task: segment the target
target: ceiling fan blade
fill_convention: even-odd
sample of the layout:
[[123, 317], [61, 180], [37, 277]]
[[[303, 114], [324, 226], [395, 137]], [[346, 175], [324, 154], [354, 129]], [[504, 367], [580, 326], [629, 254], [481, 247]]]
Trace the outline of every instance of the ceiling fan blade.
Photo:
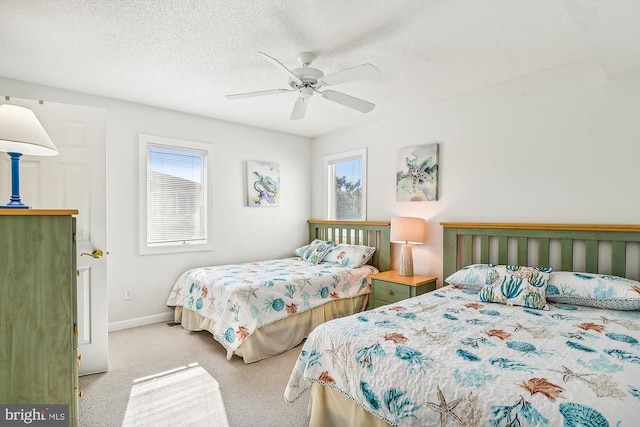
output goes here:
[[306, 111], [310, 98], [298, 97], [294, 105], [291, 115], [290, 120], [298, 120], [304, 118]]
[[371, 103], [349, 95], [331, 90], [326, 90], [321, 93], [324, 98], [351, 108], [357, 110], [361, 112], [366, 113], [372, 110], [375, 106], [375, 104]]
[[292, 79], [298, 83], [302, 84], [303, 83], [297, 75], [295, 74], [276, 59], [264, 53], [260, 52], [257, 53], [261, 55], [264, 57], [264, 58], [283, 71]]
[[271, 89], [273, 90], [268, 90], [252, 92], [235, 94], [226, 95], [225, 97], [228, 99], [239, 99], [259, 96], [289, 92], [293, 89]]
[[320, 81], [325, 85], [333, 85], [359, 79], [377, 77], [380, 73], [378, 68], [368, 63], [367, 63], [350, 68], [327, 75], [321, 78]]

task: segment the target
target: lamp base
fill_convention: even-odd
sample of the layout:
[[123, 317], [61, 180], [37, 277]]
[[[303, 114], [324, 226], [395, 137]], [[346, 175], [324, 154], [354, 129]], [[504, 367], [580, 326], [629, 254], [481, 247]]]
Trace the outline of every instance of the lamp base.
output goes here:
[[405, 244], [402, 247], [401, 251], [400, 266], [398, 274], [401, 276], [413, 276], [413, 262], [412, 249], [411, 245]]
[[11, 152], [6, 153], [10, 156], [11, 162], [12, 191], [9, 204], [0, 206], [0, 209], [30, 209], [30, 207], [22, 203], [20, 195], [19, 174], [19, 160], [23, 153]]
[[31, 209], [31, 207], [23, 204], [22, 203], [18, 204], [12, 204], [10, 203], [6, 205], [0, 205], [0, 209]]

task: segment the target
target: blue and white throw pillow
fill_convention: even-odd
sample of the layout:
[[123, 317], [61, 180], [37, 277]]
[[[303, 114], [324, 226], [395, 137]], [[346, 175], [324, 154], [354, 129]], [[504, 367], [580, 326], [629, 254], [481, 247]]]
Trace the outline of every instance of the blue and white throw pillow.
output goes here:
[[524, 266], [501, 265], [489, 269], [486, 279], [486, 284], [478, 294], [477, 300], [483, 302], [491, 302], [509, 305], [514, 305], [537, 309], [548, 310], [549, 308], [546, 303], [546, 290], [551, 270], [551, 268], [540, 268]]
[[317, 264], [321, 262], [327, 254], [333, 247], [333, 242], [316, 239], [313, 241], [301, 251], [301, 259], [305, 260], [313, 264]]

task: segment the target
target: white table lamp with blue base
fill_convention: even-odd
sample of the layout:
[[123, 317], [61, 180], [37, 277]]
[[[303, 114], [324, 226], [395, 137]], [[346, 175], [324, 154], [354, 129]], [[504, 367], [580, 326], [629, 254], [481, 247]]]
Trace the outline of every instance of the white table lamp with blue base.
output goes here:
[[30, 209], [21, 200], [20, 194], [19, 171], [19, 160], [22, 155], [50, 156], [58, 154], [58, 150], [33, 111], [27, 108], [10, 104], [2, 104], [0, 108], [0, 151], [7, 152], [11, 159], [12, 194], [8, 205], [0, 205], [0, 209]]

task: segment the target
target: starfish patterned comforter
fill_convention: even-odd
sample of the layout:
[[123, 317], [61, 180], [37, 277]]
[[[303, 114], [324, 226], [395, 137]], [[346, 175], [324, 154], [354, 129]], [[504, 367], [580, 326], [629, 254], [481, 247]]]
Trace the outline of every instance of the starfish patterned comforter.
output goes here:
[[640, 312], [606, 310], [581, 306], [554, 304], [546, 311], [476, 301], [477, 291], [447, 286], [428, 294], [322, 324], [310, 334], [296, 363], [285, 391], [285, 399], [292, 402], [315, 382], [338, 391], [393, 426], [640, 426]]
[[214, 323], [212, 332], [216, 338], [228, 351], [233, 352], [258, 328], [337, 299], [356, 297], [370, 292], [367, 278], [378, 271], [375, 267], [368, 265], [353, 269], [332, 263], [313, 264], [296, 257], [256, 262], [208, 267], [192, 269], [182, 274], [175, 283], [166, 304], [171, 307], [181, 306], [198, 314]]

